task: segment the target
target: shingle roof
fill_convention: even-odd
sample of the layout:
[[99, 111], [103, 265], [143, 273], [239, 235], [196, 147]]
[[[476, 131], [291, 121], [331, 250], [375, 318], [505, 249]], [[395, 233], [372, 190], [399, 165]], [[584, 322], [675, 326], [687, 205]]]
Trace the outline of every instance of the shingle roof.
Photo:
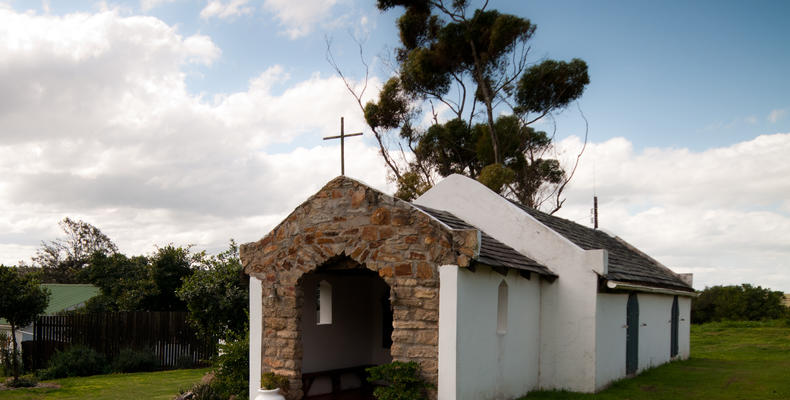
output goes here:
[[479, 229], [467, 223], [449, 212], [418, 205], [412, 204], [414, 206], [453, 229], [477, 229], [481, 234], [480, 253], [476, 260], [481, 263], [494, 267], [503, 267], [532, 272], [549, 277], [556, 277], [556, 275], [545, 266], [531, 259], [505, 244], [500, 242]]
[[608, 272], [604, 278], [611, 280], [689, 291], [694, 290], [676, 274], [661, 264], [618, 237], [613, 237], [602, 231], [590, 228], [562, 218], [556, 217], [511, 201], [514, 204], [545, 225], [585, 250], [596, 249], [605, 249], [608, 253]]
[[[99, 294], [99, 288], [90, 284], [41, 284], [41, 286], [49, 289], [51, 294], [48, 305], [43, 314], [50, 315], [63, 311], [73, 309], [81, 305], [91, 298]], [[8, 325], [6, 319], [0, 319], [0, 325]]]

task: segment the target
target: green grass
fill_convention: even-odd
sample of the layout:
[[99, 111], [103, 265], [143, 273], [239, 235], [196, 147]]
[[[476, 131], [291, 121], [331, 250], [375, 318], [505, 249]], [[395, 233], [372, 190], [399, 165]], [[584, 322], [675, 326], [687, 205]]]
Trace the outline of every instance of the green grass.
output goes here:
[[23, 389], [0, 391], [0, 399], [20, 399], [30, 400], [47, 399], [96, 400], [138, 400], [155, 399], [170, 400], [178, 393], [179, 389], [187, 389], [199, 381], [208, 369], [187, 369], [160, 372], [100, 375], [88, 377], [69, 378], [46, 381], [59, 384], [62, 388], [45, 388]]
[[[620, 380], [599, 394], [584, 394], [554, 391], [532, 392], [524, 400], [557, 399], [633, 400], [736, 399], [790, 399], [790, 323], [781, 320], [762, 322], [725, 322], [691, 326], [691, 356], [689, 360], [670, 363], [644, 372], [635, 378]], [[0, 399], [72, 399], [76, 400], [99, 399], [141, 400], [146, 399], [171, 399], [179, 390], [188, 388], [199, 381], [207, 369], [170, 371], [151, 373], [119, 374], [52, 380], [60, 385], [60, 389], [24, 389], [0, 392]]]
[[614, 383], [608, 389], [596, 394], [584, 394], [555, 391], [532, 392], [524, 400], [559, 399], [633, 400], [734, 399], [790, 399], [790, 321], [779, 320], [762, 322], [725, 322], [694, 325], [691, 329], [691, 357], [687, 360], [670, 363], [644, 372], [635, 378], [622, 380]]

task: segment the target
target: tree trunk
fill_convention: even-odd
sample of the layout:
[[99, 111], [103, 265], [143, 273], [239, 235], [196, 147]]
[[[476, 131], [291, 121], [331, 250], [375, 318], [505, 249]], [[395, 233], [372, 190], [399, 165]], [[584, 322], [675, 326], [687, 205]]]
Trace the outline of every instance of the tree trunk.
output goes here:
[[18, 381], [19, 373], [18, 356], [18, 352], [16, 336], [16, 325], [13, 323], [11, 323], [12, 341], [12, 366], [15, 384]]
[[498, 138], [495, 131], [494, 126], [493, 110], [492, 109], [493, 100], [485, 79], [482, 72], [482, 64], [479, 58], [474, 41], [470, 40], [469, 42], [475, 63], [473, 74], [482, 95], [486, 108], [489, 132], [491, 138], [495, 164], [501, 164], [501, 156], [499, 151]]

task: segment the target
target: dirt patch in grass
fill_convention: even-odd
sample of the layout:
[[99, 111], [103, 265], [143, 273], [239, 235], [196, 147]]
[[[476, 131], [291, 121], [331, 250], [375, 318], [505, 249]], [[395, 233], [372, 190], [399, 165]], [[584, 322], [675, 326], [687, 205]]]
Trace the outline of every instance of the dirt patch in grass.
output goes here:
[[8, 391], [28, 389], [50, 388], [57, 389], [61, 387], [59, 384], [52, 382], [38, 382], [35, 386], [29, 387], [9, 387], [2, 383], [0, 383], [0, 391]]

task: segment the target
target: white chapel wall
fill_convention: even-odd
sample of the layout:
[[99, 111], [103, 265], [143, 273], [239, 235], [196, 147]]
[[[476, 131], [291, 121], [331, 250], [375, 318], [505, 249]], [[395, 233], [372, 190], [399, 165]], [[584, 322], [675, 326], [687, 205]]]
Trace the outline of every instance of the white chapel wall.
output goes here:
[[628, 293], [622, 293], [612, 294], [608, 293], [599, 293], [597, 297], [596, 328], [596, 390], [600, 390], [613, 381], [626, 377], [626, 316]]
[[[459, 400], [475, 400], [517, 398], [538, 387], [539, 359], [540, 283], [536, 276], [528, 280], [513, 271], [504, 276], [484, 266], [477, 266], [475, 273], [465, 268], [459, 268], [457, 278], [457, 357], [456, 364], [457, 394], [455, 398]], [[507, 302], [506, 328], [501, 332], [497, 331], [503, 321], [498, 320], [498, 307], [504, 304], [499, 301], [500, 285], [504, 280], [506, 284]]]
[[439, 269], [440, 276], [439, 295], [439, 316], [438, 349], [438, 383], [437, 388], [438, 400], [455, 400], [457, 393], [457, 380], [456, 370], [458, 365], [457, 361], [458, 343], [458, 325], [457, 321], [458, 313], [458, 283], [459, 267], [455, 265], [441, 265]]
[[595, 391], [595, 322], [597, 282], [597, 273], [605, 273], [605, 253], [599, 250], [585, 251], [555, 232], [546, 227], [525, 212], [474, 180], [458, 175], [450, 175], [416, 200], [417, 204], [448, 211], [484, 231], [498, 240], [543, 264], [559, 275], [559, 279], [552, 283], [541, 280], [541, 325], [540, 387], [550, 389], [558, 388], [587, 392]]
[[249, 330], [249, 395], [251, 400], [257, 395], [257, 391], [260, 387], [262, 352], [262, 339], [263, 327], [262, 304], [262, 281], [251, 275], [249, 282], [249, 315], [250, 317]]
[[[301, 321], [303, 352], [303, 362], [302, 369], [304, 373], [374, 364], [382, 364], [392, 361], [388, 349], [383, 347], [382, 339], [381, 306], [380, 300], [387, 292], [387, 285], [377, 277], [365, 276], [348, 276], [317, 273], [305, 276], [302, 283], [303, 293], [303, 312]], [[332, 322], [328, 324], [318, 324], [318, 314], [316, 310], [317, 287], [323, 280], [331, 285]], [[331, 392], [331, 381], [327, 378], [319, 378], [314, 382], [309, 394], [313, 395]], [[341, 387], [356, 387], [361, 383], [351, 374], [341, 378]]]
[[638, 371], [657, 366], [670, 360], [671, 326], [671, 312], [673, 296], [656, 294], [638, 293], [639, 311], [639, 354]]

